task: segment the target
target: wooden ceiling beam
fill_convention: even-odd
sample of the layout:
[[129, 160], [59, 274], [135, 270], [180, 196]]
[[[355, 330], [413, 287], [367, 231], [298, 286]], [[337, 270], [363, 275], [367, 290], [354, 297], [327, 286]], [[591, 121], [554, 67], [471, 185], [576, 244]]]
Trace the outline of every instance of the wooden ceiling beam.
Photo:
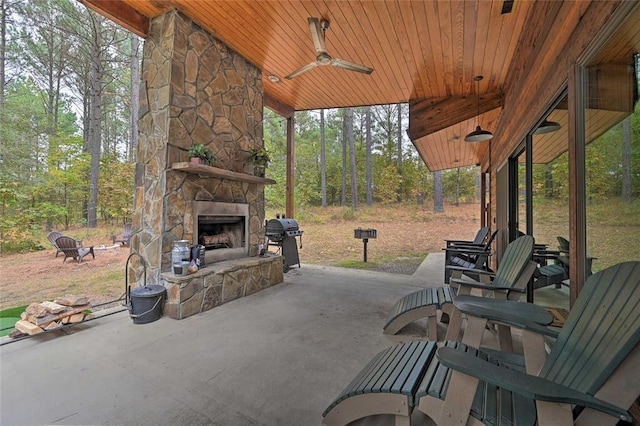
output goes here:
[[[461, 97], [452, 97], [436, 99], [426, 99], [409, 102], [409, 122], [408, 135], [411, 140], [416, 140], [423, 137], [474, 117], [478, 116], [478, 100], [476, 96], [469, 95]], [[501, 93], [488, 93], [480, 96], [480, 114], [502, 107], [502, 99], [503, 97]]]
[[284, 117], [287, 118], [293, 117], [295, 112], [294, 108], [280, 101], [267, 93], [264, 93], [263, 102], [264, 106]]
[[149, 19], [123, 1], [103, 0], [78, 0], [87, 7], [108, 18], [139, 36], [143, 38], [147, 38], [149, 31]]

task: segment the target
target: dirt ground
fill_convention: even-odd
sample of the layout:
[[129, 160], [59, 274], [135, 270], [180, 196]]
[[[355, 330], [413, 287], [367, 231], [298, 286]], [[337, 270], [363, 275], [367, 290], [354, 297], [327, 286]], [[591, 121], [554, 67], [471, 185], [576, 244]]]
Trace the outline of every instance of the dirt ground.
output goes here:
[[[441, 252], [445, 239], [472, 239], [479, 227], [479, 204], [456, 206], [447, 206], [445, 213], [435, 214], [430, 207], [410, 206], [398, 206], [363, 208], [352, 214], [345, 214], [341, 208], [311, 209], [299, 213], [298, 223], [304, 232], [299, 253], [302, 264], [306, 263], [363, 268], [411, 275], [429, 252]], [[69, 259], [63, 263], [63, 254], [56, 255], [52, 247], [40, 252], [11, 255], [0, 257], [0, 310], [36, 301], [51, 300], [58, 296], [72, 294], [89, 296], [93, 304], [101, 303], [119, 298], [125, 290], [124, 271], [129, 249], [120, 245], [113, 246], [109, 237], [96, 237], [83, 241], [85, 245], [93, 245], [97, 257], [86, 256], [81, 264]], [[368, 241], [368, 263], [363, 263], [363, 241], [354, 238], [354, 229], [359, 227], [377, 229], [377, 238]]]
[[[102, 248], [101, 247], [113, 247], [110, 241], [85, 242], [84, 245], [94, 245], [95, 259], [89, 255], [79, 264], [69, 257], [63, 264], [64, 255], [60, 253], [55, 257], [56, 250], [52, 248], [42, 251], [0, 257], [0, 308], [3, 309], [36, 301], [48, 300], [67, 294], [88, 295], [94, 304], [100, 303], [119, 298], [124, 292], [124, 268], [129, 252], [128, 247]], [[114, 282], [114, 277], [120, 281], [118, 285]]]

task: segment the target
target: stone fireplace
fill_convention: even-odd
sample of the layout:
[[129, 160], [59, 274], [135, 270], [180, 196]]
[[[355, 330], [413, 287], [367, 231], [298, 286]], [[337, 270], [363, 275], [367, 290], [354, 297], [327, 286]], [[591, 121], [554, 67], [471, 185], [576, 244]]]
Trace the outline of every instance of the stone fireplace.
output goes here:
[[[142, 255], [147, 265], [147, 283], [165, 285], [169, 291], [164, 313], [176, 318], [182, 318], [283, 281], [281, 260], [273, 258], [252, 258], [264, 236], [264, 185], [274, 182], [253, 175], [253, 168], [248, 161], [249, 149], [263, 146], [262, 127], [263, 89], [260, 70], [175, 9], [151, 20], [149, 37], [145, 40], [141, 82], [138, 156], [136, 167], [132, 249]], [[207, 252], [205, 269], [186, 277], [175, 277], [171, 271], [171, 250], [175, 240], [199, 241], [204, 233], [211, 244]], [[213, 166], [189, 166], [187, 152], [194, 143], [205, 144], [218, 159]], [[130, 271], [140, 277], [142, 269], [134, 263]], [[208, 211], [213, 205], [219, 210]]]

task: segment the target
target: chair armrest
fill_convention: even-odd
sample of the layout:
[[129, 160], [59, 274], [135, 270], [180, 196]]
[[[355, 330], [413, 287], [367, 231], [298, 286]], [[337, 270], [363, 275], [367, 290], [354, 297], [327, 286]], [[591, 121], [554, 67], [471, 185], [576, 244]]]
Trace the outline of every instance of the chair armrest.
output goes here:
[[436, 355], [439, 361], [447, 367], [486, 382], [516, 393], [530, 399], [576, 405], [588, 407], [605, 413], [624, 421], [631, 421], [631, 417], [628, 411], [600, 399], [537, 376], [532, 376], [522, 372], [497, 366], [467, 353], [448, 347], [442, 347], [437, 350]]
[[454, 252], [452, 253], [458, 252], [468, 254], [487, 254], [491, 252], [482, 248], [485, 246], [452, 246], [450, 247], [446, 247], [441, 250], [448, 252]]
[[562, 254], [558, 251], [548, 250], [542, 250], [538, 251], [533, 251], [533, 256], [544, 257], [556, 257], [561, 255]]
[[[521, 293], [525, 293], [527, 288], [523, 289], [516, 288], [509, 286], [496, 286], [496, 285], [479, 282], [463, 280], [464, 279], [451, 279], [451, 281], [461, 286], [465, 286], [485, 290], [489, 290], [493, 291], [496, 290], [513, 291]], [[475, 273], [475, 270], [471, 269], [465, 269], [465, 272], [470, 273]]]
[[452, 265], [446, 265], [445, 268], [446, 269], [453, 271], [460, 271], [464, 273], [483, 275], [491, 277], [495, 277], [495, 272], [491, 271], [483, 270], [484, 269], [467, 268], [462, 266]]
[[467, 247], [471, 248], [476, 247], [483, 247], [486, 245], [483, 243], [463, 242], [457, 242], [455, 243], [447, 243], [447, 244], [446, 248]]
[[447, 245], [452, 244], [473, 244], [475, 243], [471, 240], [445, 240], [445, 241]]
[[513, 327], [526, 330], [557, 339], [559, 332], [545, 327], [553, 321], [552, 315], [543, 308], [532, 304], [508, 300], [502, 300], [466, 295], [457, 295], [453, 302], [455, 307], [463, 313], [472, 316], [486, 319]]

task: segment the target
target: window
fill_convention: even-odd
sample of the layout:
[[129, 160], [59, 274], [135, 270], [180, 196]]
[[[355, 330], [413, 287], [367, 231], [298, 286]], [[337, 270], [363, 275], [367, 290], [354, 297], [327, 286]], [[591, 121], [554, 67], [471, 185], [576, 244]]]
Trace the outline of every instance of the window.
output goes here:
[[637, 54], [628, 64], [599, 63], [588, 67], [588, 93], [585, 114], [585, 155], [587, 250], [587, 274], [623, 261], [640, 259], [640, 109], [638, 103], [638, 76], [640, 60]]

